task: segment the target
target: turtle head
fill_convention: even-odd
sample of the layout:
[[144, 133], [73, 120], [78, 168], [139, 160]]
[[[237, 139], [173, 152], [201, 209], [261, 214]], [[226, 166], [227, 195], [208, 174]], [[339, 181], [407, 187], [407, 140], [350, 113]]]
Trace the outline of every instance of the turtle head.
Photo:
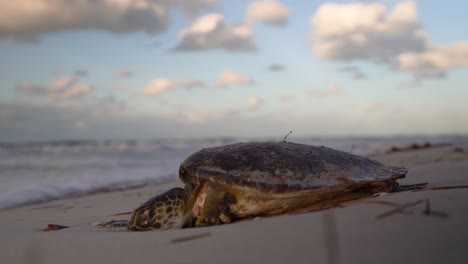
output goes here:
[[188, 206], [187, 202], [188, 196], [187, 192], [190, 186], [184, 188], [174, 188], [152, 198], [134, 211], [128, 225], [128, 230], [133, 231], [162, 230], [177, 228], [181, 228], [185, 225], [191, 225], [192, 217], [191, 207]]

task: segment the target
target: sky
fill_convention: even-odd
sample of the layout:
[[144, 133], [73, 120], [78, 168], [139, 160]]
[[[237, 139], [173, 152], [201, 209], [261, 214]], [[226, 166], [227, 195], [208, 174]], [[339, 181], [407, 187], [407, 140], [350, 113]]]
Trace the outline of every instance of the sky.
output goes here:
[[468, 8], [468, 2], [460, 0], [446, 1], [429, 0], [407, 1], [292, 1], [264, 0], [260, 1], [196, 0], [18, 0], [0, 2], [0, 136], [0, 142], [65, 140], [70, 139], [132, 139], [283, 136], [292, 130], [295, 135], [312, 136], [364, 136], [426, 134], [468, 134], [468, 23], [465, 12]]

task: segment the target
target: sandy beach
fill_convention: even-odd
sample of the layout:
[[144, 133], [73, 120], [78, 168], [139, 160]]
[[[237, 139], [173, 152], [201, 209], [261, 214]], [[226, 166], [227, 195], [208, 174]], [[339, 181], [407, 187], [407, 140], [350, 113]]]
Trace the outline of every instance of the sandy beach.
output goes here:
[[[94, 223], [117, 219], [128, 219], [129, 215], [109, 216], [118, 213], [130, 211], [151, 197], [163, 191], [181, 184], [177, 179], [158, 185], [115, 192], [100, 193], [81, 197], [59, 200], [0, 211], [0, 249], [1, 263], [141, 263], [361, 263], [465, 263], [468, 258], [468, 142], [455, 145], [449, 145], [370, 156], [386, 164], [403, 166], [409, 169], [408, 177], [398, 181], [403, 185], [428, 183], [423, 190], [394, 193], [345, 203], [336, 208], [315, 212], [256, 219], [222, 226], [163, 231], [141, 232], [128, 232], [124, 229], [109, 229], [98, 227]], [[47, 232], [41, 230], [49, 223], [70, 226], [66, 229]]]

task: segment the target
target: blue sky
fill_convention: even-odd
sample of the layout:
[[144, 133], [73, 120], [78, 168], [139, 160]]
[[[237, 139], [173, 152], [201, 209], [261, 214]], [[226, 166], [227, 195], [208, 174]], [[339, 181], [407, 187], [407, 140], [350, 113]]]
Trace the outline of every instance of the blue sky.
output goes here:
[[298, 135], [372, 135], [468, 133], [468, 37], [466, 16], [463, 11], [468, 9], [466, 1], [327, 1], [138, 0], [84, 0], [80, 2], [21, 0], [0, 3], [0, 105], [0, 141], [33, 141], [71, 139], [142, 138], [241, 136], [278, 136], [291, 130]]

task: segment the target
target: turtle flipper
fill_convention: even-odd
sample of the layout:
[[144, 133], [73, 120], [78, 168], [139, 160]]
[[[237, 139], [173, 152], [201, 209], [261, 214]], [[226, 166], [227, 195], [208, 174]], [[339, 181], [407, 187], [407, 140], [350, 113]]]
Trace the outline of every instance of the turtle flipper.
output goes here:
[[203, 207], [200, 214], [197, 218], [195, 225], [198, 227], [203, 226], [213, 225], [217, 225], [231, 222], [231, 215], [229, 209], [229, 199], [226, 199], [226, 197], [232, 197], [225, 189], [218, 185], [213, 183], [209, 183], [208, 188], [206, 192], [206, 196], [204, 200]]

